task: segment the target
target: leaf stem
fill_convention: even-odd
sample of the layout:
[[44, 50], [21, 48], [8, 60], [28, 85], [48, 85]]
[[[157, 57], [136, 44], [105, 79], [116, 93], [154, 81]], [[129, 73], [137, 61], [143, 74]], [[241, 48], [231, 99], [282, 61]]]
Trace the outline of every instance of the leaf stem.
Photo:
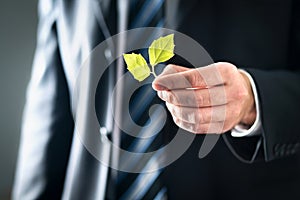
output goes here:
[[155, 65], [152, 65], [150, 64], [152, 70], [151, 71], [151, 72], [156, 79], [157, 75], [155, 72], [155, 68], [154, 70]]

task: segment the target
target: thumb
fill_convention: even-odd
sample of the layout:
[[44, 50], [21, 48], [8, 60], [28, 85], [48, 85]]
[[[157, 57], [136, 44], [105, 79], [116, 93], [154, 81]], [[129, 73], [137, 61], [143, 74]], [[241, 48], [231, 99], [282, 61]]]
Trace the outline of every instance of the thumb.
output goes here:
[[[190, 68], [188, 68], [172, 64], [170, 64], [166, 66], [163, 71], [158, 77], [159, 77], [172, 74], [180, 72], [184, 72], [185, 71], [190, 70]], [[157, 83], [157, 79], [155, 79], [152, 84], [153, 89], [157, 91], [163, 90], [167, 90], [167, 88]]]

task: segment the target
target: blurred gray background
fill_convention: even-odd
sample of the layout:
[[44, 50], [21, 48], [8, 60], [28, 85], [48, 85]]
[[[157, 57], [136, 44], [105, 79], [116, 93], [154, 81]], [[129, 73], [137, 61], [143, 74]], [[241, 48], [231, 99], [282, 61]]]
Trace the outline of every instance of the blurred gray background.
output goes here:
[[20, 128], [25, 97], [26, 87], [29, 80], [36, 39], [37, 13], [37, 0], [24, 1], [8, 0], [1, 0], [0, 5], [0, 89], [1, 93], [0, 100], [1, 104], [0, 105], [0, 199], [9, 199], [13, 181], [20, 135]]

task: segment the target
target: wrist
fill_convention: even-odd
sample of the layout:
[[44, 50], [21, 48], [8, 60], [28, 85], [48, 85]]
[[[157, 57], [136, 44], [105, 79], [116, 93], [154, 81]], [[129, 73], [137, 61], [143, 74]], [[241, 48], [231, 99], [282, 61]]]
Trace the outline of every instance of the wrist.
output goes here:
[[245, 82], [248, 93], [247, 98], [245, 105], [245, 110], [244, 114], [241, 119], [240, 122], [240, 124], [244, 125], [249, 126], [253, 125], [255, 121], [257, 113], [256, 112], [256, 107], [254, 97], [254, 95], [250, 81], [246, 74], [242, 72], [240, 72]]

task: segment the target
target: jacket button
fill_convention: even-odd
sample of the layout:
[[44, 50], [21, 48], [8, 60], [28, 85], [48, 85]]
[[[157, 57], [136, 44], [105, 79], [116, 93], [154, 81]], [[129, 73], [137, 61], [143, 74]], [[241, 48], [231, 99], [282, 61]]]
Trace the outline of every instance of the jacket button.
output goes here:
[[109, 140], [108, 137], [108, 132], [106, 128], [105, 127], [101, 127], [99, 131], [100, 133], [102, 143], [103, 142], [107, 142]]

